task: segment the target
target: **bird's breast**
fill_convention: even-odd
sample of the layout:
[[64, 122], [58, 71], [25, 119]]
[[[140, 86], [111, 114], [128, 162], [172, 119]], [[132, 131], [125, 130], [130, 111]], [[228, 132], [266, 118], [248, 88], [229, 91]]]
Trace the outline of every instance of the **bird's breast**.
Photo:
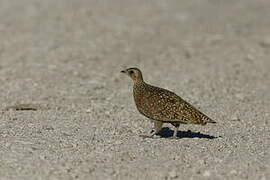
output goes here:
[[136, 89], [134, 88], [133, 94], [135, 103], [138, 110], [138, 111], [146, 116], [151, 116], [151, 101], [149, 101], [149, 93], [146, 91], [144, 91], [140, 89]]

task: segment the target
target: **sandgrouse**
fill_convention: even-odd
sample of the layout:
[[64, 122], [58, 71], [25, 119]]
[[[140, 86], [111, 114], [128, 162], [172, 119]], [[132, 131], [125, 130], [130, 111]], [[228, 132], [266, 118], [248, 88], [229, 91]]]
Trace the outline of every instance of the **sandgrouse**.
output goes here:
[[163, 123], [168, 123], [172, 124], [175, 128], [174, 129], [173, 138], [176, 138], [178, 129], [180, 124], [198, 124], [205, 125], [208, 123], [217, 123], [198, 110], [190, 104], [174, 93], [168, 90], [150, 85], [143, 81], [143, 77], [141, 71], [137, 68], [129, 68], [120, 72], [126, 74], [133, 79], [134, 84], [133, 89], [133, 94], [136, 105], [139, 112], [150, 119], [154, 122], [154, 129], [147, 136], [151, 137], [158, 133], [161, 130]]

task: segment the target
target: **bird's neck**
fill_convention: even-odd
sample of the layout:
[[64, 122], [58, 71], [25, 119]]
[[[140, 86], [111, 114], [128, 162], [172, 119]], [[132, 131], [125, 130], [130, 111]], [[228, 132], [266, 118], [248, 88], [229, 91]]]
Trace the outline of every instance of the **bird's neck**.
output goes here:
[[137, 94], [137, 93], [141, 94], [139, 93], [143, 91], [146, 89], [147, 84], [143, 81], [136, 81], [138, 82], [134, 82], [133, 89], [133, 93]]
[[134, 86], [143, 85], [146, 83], [142, 80], [144, 79], [137, 79], [135, 80], [134, 81]]

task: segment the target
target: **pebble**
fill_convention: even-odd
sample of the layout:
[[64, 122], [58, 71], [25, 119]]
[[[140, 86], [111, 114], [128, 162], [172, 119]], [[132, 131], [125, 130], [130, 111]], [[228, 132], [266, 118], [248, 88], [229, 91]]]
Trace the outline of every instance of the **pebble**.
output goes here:
[[237, 172], [236, 170], [232, 170], [231, 169], [230, 174], [234, 175], [238, 173]]
[[209, 172], [208, 170], [204, 172], [203, 175], [205, 177], [209, 177], [211, 175], [210, 170]]
[[270, 37], [266, 38], [259, 42], [260, 46], [264, 48], [269, 48], [270, 46]]
[[231, 119], [233, 121], [240, 121], [240, 118], [237, 116], [232, 116]]
[[169, 177], [172, 178], [177, 178], [178, 176], [176, 170], [175, 169], [169, 172]]

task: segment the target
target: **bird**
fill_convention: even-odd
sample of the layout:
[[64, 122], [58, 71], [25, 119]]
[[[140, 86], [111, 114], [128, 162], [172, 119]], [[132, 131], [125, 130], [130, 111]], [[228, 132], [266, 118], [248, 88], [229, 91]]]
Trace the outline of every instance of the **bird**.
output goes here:
[[133, 95], [134, 99], [137, 109], [140, 113], [148, 118], [154, 122], [154, 128], [150, 132], [145, 135], [140, 136], [147, 137], [152, 137], [160, 132], [164, 123], [169, 123], [173, 125], [174, 129], [173, 136], [170, 138], [177, 138], [177, 134], [180, 124], [194, 124], [205, 125], [208, 123], [217, 123], [202, 112], [201, 112], [189, 103], [173, 92], [166, 89], [160, 88], [149, 84], [144, 81], [143, 76], [141, 70], [135, 67], [133, 67], [120, 71], [129, 76], [133, 81]]

